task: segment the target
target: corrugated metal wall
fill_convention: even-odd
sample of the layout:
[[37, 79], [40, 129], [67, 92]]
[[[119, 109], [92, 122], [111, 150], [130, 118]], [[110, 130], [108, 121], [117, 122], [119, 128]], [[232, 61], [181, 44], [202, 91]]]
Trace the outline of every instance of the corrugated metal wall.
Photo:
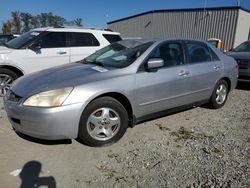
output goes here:
[[108, 28], [121, 33], [123, 37], [136, 37], [151, 38], [182, 37], [193, 38], [197, 39], [206, 40], [211, 37], [220, 38], [223, 42], [223, 48], [228, 49], [232, 48], [234, 40], [236, 28], [238, 13], [239, 9], [218, 9], [214, 10], [192, 10], [170, 11], [154, 12], [133, 17], [119, 21], [108, 24]]

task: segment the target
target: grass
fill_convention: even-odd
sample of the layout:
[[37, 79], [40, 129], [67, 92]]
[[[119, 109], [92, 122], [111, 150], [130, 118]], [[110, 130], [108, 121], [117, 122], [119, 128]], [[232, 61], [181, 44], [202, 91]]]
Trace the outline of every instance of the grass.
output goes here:
[[207, 138], [211, 139], [213, 138], [212, 136], [208, 136], [203, 133], [196, 133], [183, 127], [180, 127], [179, 130], [171, 132], [170, 133], [171, 136], [174, 136], [176, 141], [185, 140], [199, 140]]
[[167, 127], [165, 127], [158, 123], [154, 124], [159, 127], [158, 128], [162, 131], [170, 131], [172, 130]]

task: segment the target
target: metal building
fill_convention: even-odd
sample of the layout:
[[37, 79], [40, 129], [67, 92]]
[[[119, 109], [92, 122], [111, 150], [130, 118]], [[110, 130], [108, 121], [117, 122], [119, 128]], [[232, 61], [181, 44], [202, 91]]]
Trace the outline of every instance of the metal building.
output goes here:
[[109, 22], [107, 28], [121, 33], [122, 37], [127, 38], [133, 37], [152, 38], [181, 37], [205, 40], [212, 37], [221, 39], [223, 42], [223, 49], [228, 50], [249, 39], [250, 31], [250, 11], [238, 6], [236, 7], [210, 8], [202, 9], [201, 8], [195, 9], [184, 9], [162, 10], [155, 10], [132, 16]]

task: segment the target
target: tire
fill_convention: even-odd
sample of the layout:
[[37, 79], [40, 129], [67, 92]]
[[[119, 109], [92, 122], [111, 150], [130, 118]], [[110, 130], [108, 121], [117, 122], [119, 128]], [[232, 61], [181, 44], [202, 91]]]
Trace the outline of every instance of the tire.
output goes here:
[[2, 68], [0, 68], [0, 96], [4, 96], [6, 93], [10, 88], [14, 80], [15, 80], [19, 77], [16, 73], [11, 70]]
[[210, 108], [214, 109], [218, 109], [222, 107], [226, 103], [229, 91], [229, 88], [227, 82], [224, 80], [220, 80], [216, 85], [213, 92], [211, 97], [210, 100], [209, 104]]
[[127, 129], [128, 125], [128, 114], [126, 110], [122, 104], [118, 101], [111, 97], [102, 97], [93, 101], [87, 106], [83, 112], [81, 117], [79, 126], [78, 137], [82, 140], [84, 144], [91, 146], [102, 146], [110, 144], [115, 142], [119, 140], [123, 136]]

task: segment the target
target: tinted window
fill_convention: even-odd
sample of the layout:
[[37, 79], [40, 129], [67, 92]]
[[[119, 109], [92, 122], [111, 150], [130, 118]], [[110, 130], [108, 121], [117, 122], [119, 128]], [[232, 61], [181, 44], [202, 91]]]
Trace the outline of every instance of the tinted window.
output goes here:
[[37, 40], [40, 42], [42, 48], [56, 48], [65, 47], [66, 45], [66, 33], [64, 32], [51, 32], [42, 37]]
[[201, 43], [197, 42], [187, 42], [186, 45], [187, 43], [187, 47], [189, 58], [189, 62], [191, 63], [202, 62], [206, 62], [211, 61], [211, 57], [210, 52], [207, 46]]
[[151, 55], [150, 54], [150, 58], [160, 58], [164, 60], [164, 66], [167, 67], [171, 66], [180, 65], [184, 63], [183, 58], [183, 54], [181, 44], [177, 43], [167, 43], [162, 45], [161, 45], [155, 49]]
[[111, 43], [112, 43], [122, 40], [120, 36], [119, 35], [107, 34], [103, 34], [103, 35], [105, 38], [106, 39]]
[[239, 46], [234, 49], [233, 50], [233, 51], [238, 52], [250, 52], [250, 42], [245, 42], [239, 45]]
[[76, 32], [74, 33], [70, 33], [70, 46], [72, 47], [76, 47], [93, 46], [99, 46], [100, 44], [93, 34], [89, 33], [82, 33]]
[[27, 44], [29, 44], [34, 39], [39, 36], [41, 32], [39, 31], [31, 31], [26, 33], [25, 33], [22, 35], [14, 39], [9, 41], [6, 45], [7, 47], [17, 49], [21, 48]]

